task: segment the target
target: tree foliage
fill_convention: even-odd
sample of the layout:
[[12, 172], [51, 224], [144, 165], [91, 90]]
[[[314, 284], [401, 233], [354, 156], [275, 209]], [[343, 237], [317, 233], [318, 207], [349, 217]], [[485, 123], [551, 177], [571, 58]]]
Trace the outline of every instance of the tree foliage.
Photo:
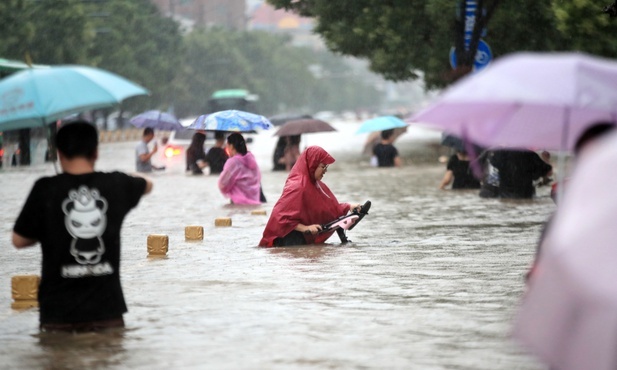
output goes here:
[[612, 58], [617, 58], [617, 44], [612, 36], [617, 34], [617, 19], [609, 17], [606, 13], [603, 12], [603, 7], [610, 4], [611, 0], [600, 1], [594, 0], [578, 0], [576, 1], [554, 1], [552, 6], [556, 19], [556, 26], [559, 31], [565, 37], [565, 44], [564, 48], [568, 50], [577, 50]]
[[170, 83], [176, 78], [179, 66], [182, 62], [181, 58], [183, 43], [177, 24], [171, 19], [162, 17], [157, 8], [148, 0], [108, 0], [103, 3], [87, 5], [90, 13], [101, 15], [90, 20], [96, 31], [96, 36], [89, 50], [89, 61], [94, 65], [127, 77], [150, 90], [151, 94], [149, 99], [135, 99], [139, 103], [134, 108], [148, 106], [156, 108], [167, 109], [169, 104], [178, 93], [178, 87]]
[[6, 58], [22, 60], [30, 58], [36, 64], [70, 64], [85, 63], [87, 59], [87, 50], [94, 36], [86, 17], [82, 3], [78, 0], [49, 0], [45, 1], [11, 0], [0, 1], [0, 33], [3, 37], [0, 41], [0, 55]]
[[[166, 109], [173, 107], [179, 116], [202, 114], [205, 110], [208, 98], [216, 89], [243, 88], [260, 95], [259, 112], [267, 115], [285, 111], [336, 110], [379, 107], [380, 94], [362, 78], [354, 78], [348, 72], [349, 66], [331, 53], [311, 50], [292, 46], [288, 38], [260, 32], [240, 32], [223, 29], [197, 29], [186, 35], [181, 34], [178, 23], [163, 16], [149, 0], [106, 0], [102, 1], [68, 0], [3, 0], [0, 4], [0, 57], [21, 60], [29, 59], [36, 64], [83, 64], [101, 68], [121, 75], [147, 88], [151, 93], [149, 97], [135, 97], [123, 103], [123, 109], [134, 112], [149, 109]], [[309, 68], [315, 64], [323, 65], [324, 76], [315, 76]]]
[[[360, 108], [376, 108], [379, 104], [379, 96], [377, 91], [361, 80], [348, 79], [347, 84], [341, 84], [340, 80], [335, 82], [330, 78], [319, 78], [310, 73], [310, 66], [316, 64], [324, 65], [329, 76], [335, 75], [342, 76], [335, 70], [346, 70], [350, 68], [339, 58], [334, 58], [331, 53], [313, 51], [289, 45], [289, 41], [286, 37], [262, 32], [236, 32], [220, 29], [201, 29], [188, 34], [185, 39], [184, 70], [180, 73], [178, 84], [186, 87], [185, 93], [177, 109], [185, 115], [206, 112], [208, 99], [215, 90], [234, 88], [246, 89], [260, 96], [259, 111], [265, 115], [286, 110], [336, 110]], [[350, 84], [354, 86], [344, 91], [340, 88]]]
[[467, 72], [472, 63], [478, 41], [484, 32], [483, 37], [491, 47], [495, 57], [518, 50], [556, 50], [564, 47], [563, 35], [556, 30], [556, 19], [549, 0], [476, 0], [478, 7], [475, 14], [475, 25], [469, 51], [465, 52], [463, 40], [465, 28], [464, 12], [466, 0], [340, 0], [336, 1], [322, 0], [266, 0], [273, 6], [297, 12], [301, 15], [315, 17], [317, 24], [315, 31], [323, 37], [331, 50], [369, 60], [371, 69], [388, 79], [397, 81], [415, 79], [422, 74], [429, 88], [443, 86], [458, 76], [451, 68], [449, 60], [450, 49], [456, 46], [458, 65], [468, 68], [462, 72]]

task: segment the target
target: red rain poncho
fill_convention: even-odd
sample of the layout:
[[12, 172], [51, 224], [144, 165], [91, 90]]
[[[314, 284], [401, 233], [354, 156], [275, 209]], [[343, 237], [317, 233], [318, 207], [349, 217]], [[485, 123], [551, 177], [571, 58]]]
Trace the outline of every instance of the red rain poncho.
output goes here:
[[[293, 167], [286, 181], [282, 194], [273, 209], [259, 245], [265, 247], [272, 247], [275, 239], [285, 236], [293, 230], [299, 223], [305, 225], [324, 224], [346, 214], [351, 207], [346, 203], [339, 203], [335, 196], [323, 182], [315, 180], [315, 171], [320, 163], [328, 165], [336, 161], [323, 148], [316, 146], [310, 146], [302, 154]], [[317, 235], [303, 234], [308, 244], [316, 244], [323, 243], [332, 235], [333, 231]]]

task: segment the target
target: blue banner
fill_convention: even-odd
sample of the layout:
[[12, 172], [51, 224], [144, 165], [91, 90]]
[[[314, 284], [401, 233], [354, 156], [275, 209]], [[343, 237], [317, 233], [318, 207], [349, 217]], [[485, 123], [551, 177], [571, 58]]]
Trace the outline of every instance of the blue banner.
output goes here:
[[470, 42], [471, 44], [472, 35], [476, 19], [476, 15], [477, 3], [475, 0], [466, 0], [465, 18], [465, 22], [464, 41], [465, 50], [469, 50]]

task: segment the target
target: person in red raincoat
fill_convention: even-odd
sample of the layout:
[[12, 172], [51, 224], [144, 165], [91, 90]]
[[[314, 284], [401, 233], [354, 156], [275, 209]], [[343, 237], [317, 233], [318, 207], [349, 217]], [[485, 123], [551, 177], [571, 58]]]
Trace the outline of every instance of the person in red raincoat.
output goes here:
[[286, 181], [282, 195], [275, 205], [258, 246], [265, 247], [316, 244], [325, 242], [333, 233], [332, 231], [319, 234], [322, 225], [346, 214], [352, 209], [360, 209], [360, 204], [339, 203], [335, 196], [325, 184], [321, 181], [329, 165], [335, 162], [335, 159], [319, 146], [309, 146], [301, 155], [291, 170]]

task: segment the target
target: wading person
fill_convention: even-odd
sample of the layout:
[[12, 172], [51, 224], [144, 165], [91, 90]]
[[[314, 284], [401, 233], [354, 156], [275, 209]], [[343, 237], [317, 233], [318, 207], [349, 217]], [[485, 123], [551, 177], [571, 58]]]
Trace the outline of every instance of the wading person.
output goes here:
[[452, 155], [448, 161], [446, 171], [438, 189], [444, 189], [450, 184], [452, 184], [452, 190], [461, 189], [480, 189], [480, 181], [474, 177], [474, 175], [470, 167], [470, 163], [469, 158], [466, 152], [462, 150], [458, 150], [456, 154]]
[[552, 171], [552, 166], [544, 161], [535, 151], [521, 149], [519, 150], [496, 150], [490, 159], [491, 163], [499, 172], [499, 197], [503, 198], [518, 199], [529, 199], [535, 197], [535, 187], [533, 181], [546, 176], [550, 176]]
[[148, 148], [148, 143], [154, 139], [154, 131], [152, 128], [146, 127], [143, 132], [142, 139], [136, 147], [136, 172], [148, 173], [154, 170], [164, 170], [166, 167], [161, 167], [153, 166], [151, 160], [152, 156], [157, 152], [158, 148], [156, 141], [151, 152]]
[[206, 154], [204, 149], [204, 145], [206, 138], [205, 133], [200, 132], [196, 132], [193, 136], [190, 144], [186, 151], [186, 171], [187, 171], [194, 175], [203, 175], [203, 168], [207, 166], [206, 159]]
[[221, 192], [224, 196], [230, 199], [233, 204], [244, 204], [253, 205], [260, 204], [261, 187], [260, 183], [261, 179], [261, 174], [256, 161], [252, 153], [247, 150], [245, 139], [240, 133], [232, 133], [227, 139], [227, 150], [230, 156], [225, 163], [223, 170], [219, 176], [218, 185]]
[[319, 146], [309, 146], [301, 155], [289, 174], [284, 187], [282, 195], [275, 205], [258, 246], [266, 247], [314, 244], [324, 243], [335, 231], [320, 233], [322, 225], [344, 215], [352, 209], [359, 209], [360, 204], [339, 203], [335, 196], [326, 185], [321, 181], [329, 165], [334, 163], [335, 159]]
[[32, 246], [40, 242], [42, 251], [42, 274], [38, 294], [40, 310], [40, 329], [44, 331], [93, 331], [108, 328], [124, 326], [123, 315], [127, 310], [120, 282], [120, 234], [122, 222], [129, 211], [137, 205], [141, 197], [152, 190], [151, 181], [141, 177], [135, 177], [119, 172], [104, 173], [93, 170], [98, 154], [98, 136], [95, 126], [83, 121], [65, 124], [57, 131], [56, 142], [62, 173], [52, 177], [43, 177], [36, 181], [13, 227], [12, 243], [18, 248]]
[[206, 163], [210, 170], [210, 174], [219, 174], [221, 173], [228, 158], [228, 155], [224, 148], [225, 144], [225, 133], [221, 131], [215, 131], [215, 145], [207, 151], [206, 158]]
[[393, 135], [394, 133], [394, 129], [389, 129], [381, 132], [381, 142], [375, 145], [373, 149], [373, 155], [376, 159], [377, 165], [379, 167], [401, 167], [401, 160], [398, 151], [393, 144], [394, 139]]

